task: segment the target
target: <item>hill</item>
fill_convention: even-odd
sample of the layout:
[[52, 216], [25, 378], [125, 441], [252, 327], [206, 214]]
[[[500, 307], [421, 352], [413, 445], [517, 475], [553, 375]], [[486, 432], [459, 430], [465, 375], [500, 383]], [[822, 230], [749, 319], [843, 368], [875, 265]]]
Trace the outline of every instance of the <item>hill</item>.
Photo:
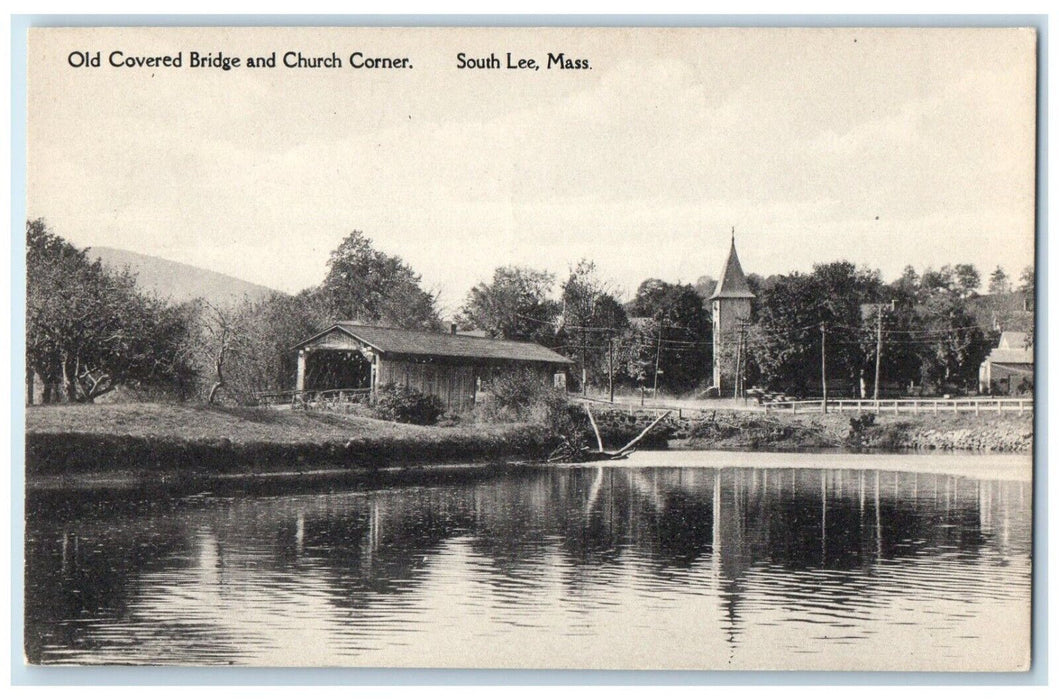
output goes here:
[[90, 260], [99, 259], [106, 268], [116, 270], [127, 268], [137, 276], [138, 284], [146, 291], [175, 303], [179, 303], [201, 297], [218, 306], [228, 306], [242, 302], [245, 297], [253, 301], [264, 299], [276, 290], [227, 275], [186, 264], [121, 249], [105, 247], [91, 247], [86, 251]]

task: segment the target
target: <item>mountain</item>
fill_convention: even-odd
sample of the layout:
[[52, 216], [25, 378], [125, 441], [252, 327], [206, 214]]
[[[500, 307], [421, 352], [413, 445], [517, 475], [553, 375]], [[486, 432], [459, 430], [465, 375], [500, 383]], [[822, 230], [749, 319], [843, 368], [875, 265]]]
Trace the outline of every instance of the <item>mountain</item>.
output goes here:
[[190, 265], [120, 249], [99, 246], [86, 249], [89, 260], [99, 259], [105, 268], [119, 270], [126, 268], [136, 275], [139, 286], [146, 291], [171, 302], [178, 303], [201, 297], [218, 306], [230, 306], [241, 302], [246, 298], [255, 301], [263, 299], [272, 294], [275, 290], [230, 276]]

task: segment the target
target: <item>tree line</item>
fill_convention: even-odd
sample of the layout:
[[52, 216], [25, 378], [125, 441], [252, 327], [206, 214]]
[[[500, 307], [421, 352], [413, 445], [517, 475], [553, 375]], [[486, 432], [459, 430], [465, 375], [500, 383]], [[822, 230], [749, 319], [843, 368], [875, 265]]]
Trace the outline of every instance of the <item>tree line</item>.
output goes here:
[[[27, 381], [40, 384], [43, 402], [91, 402], [118, 389], [143, 395], [244, 403], [259, 391], [290, 388], [296, 370], [293, 346], [339, 319], [403, 328], [441, 331], [443, 325], [435, 291], [426, 290], [419, 275], [399, 257], [378, 250], [363, 232], [353, 231], [332, 251], [321, 283], [293, 295], [275, 293], [263, 299], [224, 306], [203, 299], [174, 305], [140, 290], [131, 272], [109, 270], [51, 230], [43, 220], [27, 221]], [[886, 383], [938, 391], [973, 389], [979, 365], [1012, 318], [1011, 305], [999, 303], [1017, 291], [1033, 303], [1033, 269], [1024, 269], [1017, 287], [999, 266], [989, 277], [987, 296], [977, 294], [982, 280], [973, 265], [958, 265], [918, 271], [909, 266], [897, 280], [885, 284], [879, 272], [841, 261], [816, 265], [811, 271], [747, 278], [756, 298], [740, 338], [745, 385], [804, 395], [819, 391], [821, 355], [826, 346], [829, 385], [853, 396], [874, 382], [876, 364]], [[692, 285], [647, 278], [627, 300], [617, 286], [602, 278], [592, 260], [580, 260], [562, 278], [549, 271], [504, 265], [468, 292], [455, 318], [460, 330], [483, 332], [491, 337], [540, 343], [575, 361], [569, 388], [646, 388], [682, 395], [707, 389], [713, 361], [712, 324], [708, 301], [716, 282], [705, 276]]]

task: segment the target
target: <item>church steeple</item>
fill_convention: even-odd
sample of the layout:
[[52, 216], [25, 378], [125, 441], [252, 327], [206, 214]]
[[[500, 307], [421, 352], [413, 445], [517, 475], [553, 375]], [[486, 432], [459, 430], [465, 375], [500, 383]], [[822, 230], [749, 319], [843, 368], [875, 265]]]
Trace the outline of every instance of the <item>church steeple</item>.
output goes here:
[[737, 255], [735, 244], [735, 235], [733, 226], [730, 250], [720, 279], [710, 300], [725, 298], [746, 299], [755, 299], [755, 295], [751, 292]]

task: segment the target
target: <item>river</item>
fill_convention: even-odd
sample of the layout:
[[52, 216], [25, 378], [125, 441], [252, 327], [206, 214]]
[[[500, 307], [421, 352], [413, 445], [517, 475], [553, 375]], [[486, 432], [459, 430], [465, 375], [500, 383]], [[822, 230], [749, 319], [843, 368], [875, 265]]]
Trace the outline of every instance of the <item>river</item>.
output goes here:
[[1007, 670], [1025, 668], [1029, 660], [1032, 526], [1029, 458], [911, 456], [881, 460], [859, 455], [772, 455], [756, 460], [715, 454], [701, 466], [656, 466], [682, 461], [672, 453], [638, 453], [628, 466], [502, 469], [487, 477], [457, 477], [430, 485], [268, 495], [213, 495], [141, 500], [127, 494], [52, 496], [29, 503], [26, 527], [26, 654], [34, 664], [202, 664], [584, 668]]

